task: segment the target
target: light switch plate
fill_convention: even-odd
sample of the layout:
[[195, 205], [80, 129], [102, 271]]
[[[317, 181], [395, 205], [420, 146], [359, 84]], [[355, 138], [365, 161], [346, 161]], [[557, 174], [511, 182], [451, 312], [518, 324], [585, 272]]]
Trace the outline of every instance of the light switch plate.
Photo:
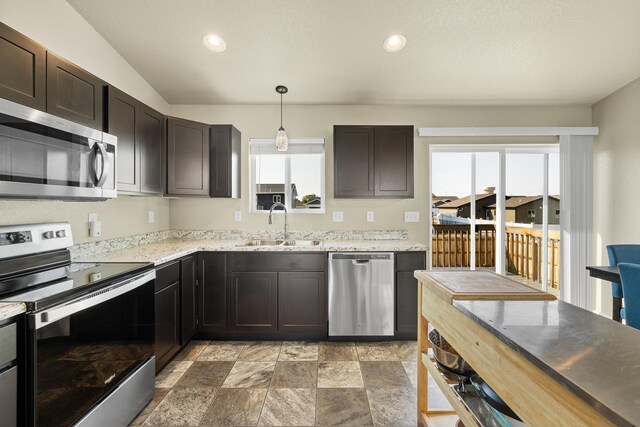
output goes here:
[[368, 222], [373, 222], [374, 220], [374, 212], [372, 211], [367, 211], [366, 218]]
[[241, 222], [242, 218], [242, 214], [241, 211], [235, 211], [234, 214], [234, 221], [237, 222]]
[[343, 222], [344, 220], [344, 215], [342, 211], [334, 211], [332, 215], [333, 221], [334, 222]]
[[155, 223], [155, 212], [153, 211], [148, 211], [148, 220], [149, 224], [151, 224]]
[[407, 222], [419, 222], [419, 212], [417, 211], [405, 211], [404, 216], [405, 214], [404, 221]]

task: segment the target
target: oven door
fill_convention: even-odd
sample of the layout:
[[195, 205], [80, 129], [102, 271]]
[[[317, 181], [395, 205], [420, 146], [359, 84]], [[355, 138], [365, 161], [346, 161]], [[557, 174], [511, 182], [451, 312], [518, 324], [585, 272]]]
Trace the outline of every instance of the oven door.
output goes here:
[[116, 196], [116, 153], [117, 137], [0, 98], [0, 197], [23, 198], [85, 199], [100, 200]]
[[[154, 284], [155, 272], [151, 271], [119, 283], [111, 285], [69, 302], [29, 315], [31, 355], [30, 390], [29, 425], [44, 426], [68, 426], [76, 423], [102, 403], [123, 386], [139, 368], [153, 358], [155, 329], [154, 296]], [[132, 407], [129, 422], [147, 402], [135, 404], [136, 400], [141, 400], [142, 396], [129, 396]], [[138, 394], [153, 396], [153, 379], [148, 385], [150, 389]], [[118, 401], [123, 402], [122, 396], [118, 396]], [[119, 408], [123, 413], [128, 408]]]

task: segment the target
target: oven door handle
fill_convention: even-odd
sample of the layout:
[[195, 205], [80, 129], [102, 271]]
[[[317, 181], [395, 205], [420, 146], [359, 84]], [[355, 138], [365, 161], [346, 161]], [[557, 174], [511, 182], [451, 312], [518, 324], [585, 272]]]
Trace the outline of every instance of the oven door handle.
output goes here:
[[155, 279], [156, 275], [154, 270], [142, 274], [134, 277], [128, 280], [116, 283], [58, 306], [53, 307], [45, 311], [29, 315], [29, 322], [31, 327], [37, 330], [54, 322], [84, 310], [122, 295], [135, 289]]

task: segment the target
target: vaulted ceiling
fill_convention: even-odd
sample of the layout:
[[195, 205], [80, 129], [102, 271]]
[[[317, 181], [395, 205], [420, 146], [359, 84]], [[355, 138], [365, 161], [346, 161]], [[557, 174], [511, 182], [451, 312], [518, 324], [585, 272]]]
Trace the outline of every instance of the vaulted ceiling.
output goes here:
[[[67, 0], [170, 104], [250, 104], [277, 103], [279, 98], [274, 89], [277, 84], [286, 84], [290, 90], [285, 99], [286, 103], [320, 104], [536, 105], [541, 104], [593, 103], [640, 76], [640, 0], [227, 0]], [[200, 41], [205, 33], [216, 33], [226, 41], [227, 50], [217, 54], [206, 49]], [[407, 46], [399, 52], [387, 53], [382, 48], [382, 41], [393, 32], [407, 37]]]

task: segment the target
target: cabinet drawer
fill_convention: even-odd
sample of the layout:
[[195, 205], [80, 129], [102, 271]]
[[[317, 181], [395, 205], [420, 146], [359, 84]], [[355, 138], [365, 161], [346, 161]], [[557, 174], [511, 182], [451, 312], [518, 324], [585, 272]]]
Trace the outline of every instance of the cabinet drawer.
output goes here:
[[230, 271], [239, 272], [267, 272], [290, 271], [325, 271], [327, 263], [327, 257], [326, 253], [294, 253], [272, 252], [261, 252], [235, 253], [230, 255]]
[[17, 398], [18, 394], [17, 383], [17, 367], [14, 367], [0, 374], [0, 425], [7, 427], [17, 426]]
[[164, 265], [156, 269], [155, 290], [157, 292], [163, 289], [172, 284], [180, 281], [180, 263], [178, 260], [167, 265]]
[[425, 252], [410, 252], [405, 253], [396, 253], [396, 271], [405, 271], [424, 270], [426, 267], [426, 256]]
[[16, 333], [17, 329], [15, 323], [0, 328], [0, 365], [2, 365], [16, 359]]

